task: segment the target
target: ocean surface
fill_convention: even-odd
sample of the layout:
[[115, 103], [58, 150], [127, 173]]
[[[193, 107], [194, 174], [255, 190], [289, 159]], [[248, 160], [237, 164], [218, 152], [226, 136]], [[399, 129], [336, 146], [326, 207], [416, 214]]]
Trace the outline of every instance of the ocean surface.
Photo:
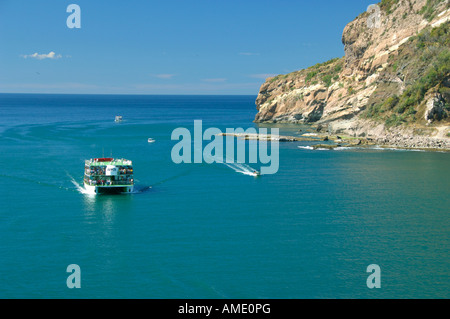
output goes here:
[[[256, 178], [248, 175], [249, 166], [233, 167], [222, 164], [173, 164], [170, 151], [178, 141], [171, 141], [172, 130], [183, 127], [192, 131], [194, 120], [203, 120], [203, 128], [280, 128], [280, 135], [301, 135], [299, 126], [258, 126], [252, 122], [256, 113], [254, 96], [137, 96], [0, 94], [0, 298], [273, 298], [450, 298], [450, 153], [368, 149], [353, 149], [337, 151], [314, 151], [307, 148], [312, 142], [282, 143], [279, 147], [279, 173]], [[129, 195], [107, 195], [95, 196], [83, 194], [82, 185], [85, 159], [111, 156], [133, 160], [137, 191]], [[81, 268], [81, 289], [69, 289], [65, 283], [68, 277], [67, 266], [75, 263]], [[367, 288], [367, 266], [378, 264], [381, 270], [381, 289]], [[114, 123], [115, 115], [123, 115], [123, 123]], [[259, 169], [261, 164], [248, 164], [253, 169]], [[147, 138], [154, 138], [157, 142], [149, 144]]]

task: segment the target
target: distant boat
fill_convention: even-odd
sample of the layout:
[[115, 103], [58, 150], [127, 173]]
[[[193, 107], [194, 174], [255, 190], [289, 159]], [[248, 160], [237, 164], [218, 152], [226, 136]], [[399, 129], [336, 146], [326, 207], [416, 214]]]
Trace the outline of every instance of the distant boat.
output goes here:
[[156, 141], [152, 138], [148, 138], [148, 143], [153, 143]]
[[116, 116], [115, 118], [115, 122], [121, 122], [123, 119], [123, 117], [121, 116]]

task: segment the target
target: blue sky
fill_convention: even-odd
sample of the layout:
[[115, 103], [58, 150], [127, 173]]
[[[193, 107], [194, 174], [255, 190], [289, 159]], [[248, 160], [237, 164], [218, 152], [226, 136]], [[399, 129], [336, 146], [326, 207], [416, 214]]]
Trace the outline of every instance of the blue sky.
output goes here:
[[[376, 1], [354, 0], [339, 1], [233, 0], [136, 1], [50, 0], [31, 1], [13, 0], [0, 0], [0, 93], [67, 93], [112, 94], [247, 94], [256, 95], [265, 78], [271, 75], [282, 74], [305, 68], [314, 64], [345, 55], [341, 39], [343, 27]], [[71, 29], [67, 27], [67, 6], [73, 3], [81, 7], [81, 29]]]

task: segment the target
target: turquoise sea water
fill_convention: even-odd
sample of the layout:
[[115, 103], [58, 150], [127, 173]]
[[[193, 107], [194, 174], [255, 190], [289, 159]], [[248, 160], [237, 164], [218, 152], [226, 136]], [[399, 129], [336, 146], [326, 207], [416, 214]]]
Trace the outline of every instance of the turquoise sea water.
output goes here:
[[[403, 298], [450, 298], [449, 218], [450, 202], [450, 153], [441, 153], [383, 150], [314, 151], [298, 148], [309, 144], [305, 142], [280, 144], [280, 168], [277, 174], [254, 178], [237, 172], [223, 164], [175, 164], [171, 162], [172, 132], [177, 126], [192, 129], [194, 119], [203, 119], [203, 127], [234, 128], [259, 127], [252, 123], [255, 113], [254, 96], [154, 96], [32, 95], [1, 94], [0, 102], [0, 298]], [[112, 155], [133, 160], [138, 192], [131, 195], [107, 195], [94, 197], [82, 194], [77, 187], [82, 183], [84, 159]], [[366, 267], [377, 263], [381, 268], [381, 288], [371, 290], [366, 285]], [[68, 289], [66, 267], [75, 263], [81, 267], [81, 289]], [[286, 125], [280, 127], [280, 134], [297, 135], [299, 127]], [[125, 117], [122, 123], [113, 122], [116, 114]], [[152, 145], [146, 141], [150, 136], [156, 140]]]

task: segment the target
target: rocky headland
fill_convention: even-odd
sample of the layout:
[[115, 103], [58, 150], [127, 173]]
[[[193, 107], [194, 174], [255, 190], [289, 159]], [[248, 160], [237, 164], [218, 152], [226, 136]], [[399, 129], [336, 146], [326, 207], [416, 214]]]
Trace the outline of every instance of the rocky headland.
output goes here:
[[255, 119], [256, 123], [294, 123], [311, 125], [317, 133], [332, 137], [340, 135], [390, 147], [450, 150], [450, 6], [448, 0], [383, 0], [360, 15], [345, 27], [342, 36], [345, 56], [312, 66], [306, 69], [270, 78], [261, 86], [256, 102], [258, 112]]

